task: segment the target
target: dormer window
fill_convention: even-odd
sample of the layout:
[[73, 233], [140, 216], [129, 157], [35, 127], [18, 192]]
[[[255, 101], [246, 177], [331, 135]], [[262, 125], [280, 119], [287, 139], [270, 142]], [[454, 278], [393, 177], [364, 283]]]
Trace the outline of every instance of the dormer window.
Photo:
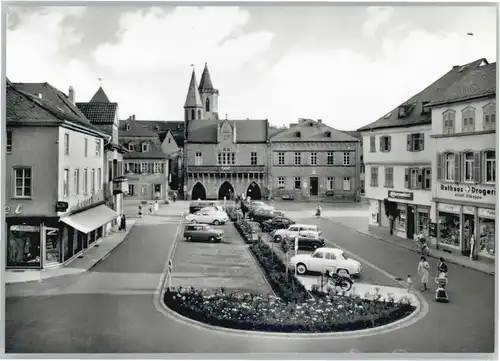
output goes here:
[[313, 121], [312, 123], [311, 121], [309, 124], [310, 127], [313, 127], [314, 125]]
[[302, 137], [301, 136], [301, 132], [300, 131], [296, 131], [298, 132], [295, 132], [295, 136], [298, 138]]
[[126, 131], [130, 131], [130, 124], [126, 124]]
[[424, 115], [424, 114], [428, 114], [430, 113], [430, 109], [427, 106], [427, 104], [430, 102], [428, 101], [423, 101], [422, 104], [422, 110], [421, 114]]
[[325, 135], [327, 138], [331, 138], [332, 136], [332, 135], [331, 131], [327, 131], [325, 134]]
[[130, 151], [134, 151], [134, 144], [130, 143], [128, 145], [128, 150]]
[[157, 130], [159, 130], [159, 128], [160, 130], [159, 125], [155, 125], [154, 129]]
[[147, 143], [142, 143], [142, 152], [149, 152], [149, 144]]

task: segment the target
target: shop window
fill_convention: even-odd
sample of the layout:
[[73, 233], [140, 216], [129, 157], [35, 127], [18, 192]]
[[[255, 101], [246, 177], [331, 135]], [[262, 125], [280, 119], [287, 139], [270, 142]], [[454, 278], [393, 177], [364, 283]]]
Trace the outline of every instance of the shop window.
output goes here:
[[462, 132], [474, 132], [475, 126], [475, 108], [471, 107], [466, 107], [462, 112]]
[[412, 134], [407, 134], [407, 150], [412, 152], [423, 151], [424, 149], [424, 133], [414, 133]]
[[285, 178], [283, 177], [278, 177], [278, 187], [280, 188], [284, 188], [285, 186]]
[[494, 103], [488, 103], [483, 109], [483, 129], [486, 130], [495, 130], [496, 126], [496, 108]]
[[327, 165], [333, 165], [334, 163], [334, 152], [327, 152]]
[[428, 235], [430, 218], [429, 220], [429, 213], [427, 212], [418, 211], [417, 214], [417, 233], [419, 234]]
[[451, 153], [446, 153], [444, 156], [444, 179], [448, 181], [454, 181], [455, 179], [455, 154]]
[[484, 179], [485, 183], [495, 183], [496, 179], [496, 166], [495, 151], [486, 151], [484, 154]]
[[370, 136], [370, 152], [376, 152], [375, 140], [375, 136]]
[[467, 152], [463, 154], [463, 181], [466, 182], [474, 182], [474, 153], [470, 152]]
[[495, 220], [483, 218], [479, 218], [479, 237], [478, 254], [484, 256], [494, 258], [495, 256]]
[[327, 190], [334, 190], [335, 188], [335, 178], [333, 177], [327, 177], [327, 182], [326, 187], [327, 185]]
[[40, 260], [41, 256], [40, 243], [40, 226], [22, 225], [12, 225], [8, 228], [7, 243], [7, 267], [32, 267], [39, 268], [41, 265]]
[[313, 165], [317, 165], [317, 154], [316, 152], [312, 152], [310, 155], [310, 164]]
[[301, 178], [299, 177], [295, 177], [294, 180], [294, 189], [296, 190], [300, 190], [301, 188]]
[[391, 149], [391, 136], [381, 136], [380, 139], [380, 151], [383, 152], [389, 152]]
[[250, 164], [253, 165], [257, 165], [257, 152], [251, 152], [250, 157]]
[[451, 110], [448, 110], [443, 113], [443, 134], [454, 134], [455, 132], [455, 111]]
[[301, 163], [301, 153], [299, 152], [295, 152], [294, 155], [294, 164], [296, 165], [300, 165]]
[[31, 167], [15, 167], [14, 170], [14, 197], [19, 198], [30, 198], [32, 195], [32, 171]]
[[396, 229], [401, 232], [406, 232], [406, 222], [407, 218], [406, 205], [398, 205], [398, 211], [399, 217], [397, 218], [395, 222], [396, 226]]
[[371, 166], [370, 168], [371, 172], [370, 185], [373, 187], [377, 187], [378, 185], [378, 167], [376, 166]]
[[60, 245], [60, 237], [58, 228], [46, 227], [46, 237], [45, 252], [46, 256], [45, 261], [49, 264], [57, 263], [61, 262]]
[[385, 170], [385, 187], [389, 187], [390, 188], [394, 186], [393, 178], [394, 172], [394, 168], [392, 167], [387, 167], [386, 165]]
[[445, 245], [457, 248], [460, 248], [461, 244], [460, 235], [460, 219], [459, 215], [451, 213], [439, 212], [439, 228], [440, 232], [439, 243]]

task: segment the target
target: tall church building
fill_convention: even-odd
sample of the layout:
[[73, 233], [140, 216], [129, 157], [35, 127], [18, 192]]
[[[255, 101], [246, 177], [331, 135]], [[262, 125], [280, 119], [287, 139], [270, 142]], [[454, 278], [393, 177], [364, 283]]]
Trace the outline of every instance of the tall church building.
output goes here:
[[218, 110], [219, 91], [214, 88], [207, 65], [206, 63], [198, 86], [195, 72], [193, 70], [184, 107], [185, 132], [184, 155], [184, 181], [183, 192], [184, 199], [229, 199], [238, 194], [243, 193], [253, 199], [259, 199], [266, 197], [270, 188], [268, 180], [267, 159], [268, 119], [262, 119], [219, 119]]

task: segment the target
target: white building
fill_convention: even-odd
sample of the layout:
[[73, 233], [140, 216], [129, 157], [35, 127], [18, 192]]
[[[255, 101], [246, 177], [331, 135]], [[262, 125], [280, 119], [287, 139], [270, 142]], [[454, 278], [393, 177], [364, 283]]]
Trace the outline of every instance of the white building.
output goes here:
[[366, 169], [366, 178], [365, 193], [370, 206], [369, 222], [371, 226], [390, 227], [390, 216], [394, 217], [394, 235], [405, 238], [413, 238], [415, 234], [423, 233], [430, 235], [430, 242], [435, 244], [436, 213], [433, 201], [432, 160], [436, 158], [435, 141], [430, 136], [432, 132], [432, 116], [428, 103], [438, 99], [443, 90], [448, 88], [464, 75], [466, 71], [479, 67], [482, 60], [462, 66], [454, 66], [451, 70], [421, 92], [411, 98], [376, 121], [359, 129], [363, 137], [363, 157]]
[[[472, 249], [473, 255], [493, 261], [495, 256], [495, 233], [496, 175], [496, 139], [495, 135], [496, 123], [496, 63], [488, 64], [485, 60], [480, 66], [469, 69], [462, 69], [463, 77], [449, 88], [439, 97], [429, 104], [432, 110], [432, 140], [435, 145], [437, 155], [433, 157], [433, 200], [436, 204], [437, 234], [437, 246], [456, 254], [470, 256]], [[475, 241], [471, 248], [471, 235], [475, 235]]]

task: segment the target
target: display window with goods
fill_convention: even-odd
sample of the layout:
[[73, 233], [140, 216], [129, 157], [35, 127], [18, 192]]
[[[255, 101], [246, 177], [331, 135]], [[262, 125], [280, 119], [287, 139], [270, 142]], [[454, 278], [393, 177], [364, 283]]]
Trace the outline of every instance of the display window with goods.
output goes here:
[[429, 212], [427, 211], [418, 210], [417, 213], [417, 234], [429, 234], [429, 225], [430, 221], [429, 216]]
[[46, 234], [45, 243], [45, 263], [47, 264], [62, 263], [61, 252], [61, 240], [59, 232], [59, 228], [50, 227], [46, 227], [45, 230]]
[[8, 229], [7, 242], [7, 267], [26, 267], [41, 268], [41, 241], [40, 226], [26, 225], [10, 225]]
[[398, 205], [398, 209], [399, 217], [397, 218], [395, 224], [396, 226], [395, 229], [401, 232], [406, 232], [407, 213], [406, 206], [407, 205]]
[[478, 254], [482, 256], [494, 258], [495, 256], [495, 220], [491, 219], [483, 218], [479, 218], [479, 237]]
[[439, 212], [439, 228], [440, 234], [438, 242], [439, 244], [448, 246], [456, 248], [460, 248], [461, 244], [460, 235], [460, 217], [458, 214]]

